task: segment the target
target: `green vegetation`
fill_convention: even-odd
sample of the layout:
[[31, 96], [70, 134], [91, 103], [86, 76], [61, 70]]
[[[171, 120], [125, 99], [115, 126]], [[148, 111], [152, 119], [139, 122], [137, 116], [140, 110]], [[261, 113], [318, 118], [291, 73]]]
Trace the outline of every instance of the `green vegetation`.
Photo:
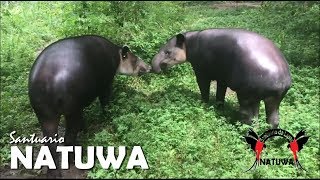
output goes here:
[[[215, 89], [212, 85], [210, 105], [200, 102], [200, 93], [190, 64], [184, 64], [173, 68], [167, 72], [159, 75], [150, 74], [140, 77], [117, 76], [114, 82], [114, 96], [106, 115], [102, 115], [98, 100], [85, 109], [85, 118], [88, 122], [88, 133], [80, 135], [81, 145], [117, 146], [124, 145], [130, 147], [137, 145], [142, 146], [149, 165], [149, 170], [126, 170], [125, 165], [118, 171], [111, 169], [105, 170], [98, 165], [88, 172], [88, 178], [258, 178], [320, 178], [319, 125], [319, 15], [319, 3], [278, 2], [264, 2], [262, 6], [256, 7], [213, 8], [210, 3], [182, 2], [115, 2], [15, 2], [7, 4], [1, 3], [1, 114], [0, 137], [0, 169], [10, 163], [10, 154], [9, 133], [14, 130], [20, 135], [26, 136], [35, 132], [40, 133], [40, 126], [29, 103], [27, 86], [29, 71], [38, 53], [47, 45], [61, 38], [83, 34], [99, 34], [118, 44], [128, 44], [134, 52], [149, 63], [162, 44], [179, 32], [216, 27], [232, 27], [243, 28], [257, 32], [273, 40], [282, 51], [289, 62], [293, 79], [293, 85], [280, 107], [280, 127], [294, 134], [304, 128], [311, 137], [299, 155], [301, 164], [308, 172], [297, 170], [291, 166], [260, 166], [254, 171], [243, 173], [253, 164], [255, 156], [243, 138], [250, 126], [238, 122], [237, 115], [238, 105], [234, 93], [227, 95], [225, 108], [220, 110], [215, 107]], [[285, 143], [271, 140], [262, 156], [268, 158], [291, 158], [292, 156]], [[259, 135], [269, 127], [265, 120], [264, 106], [261, 102], [259, 119], [253, 124], [253, 128]]]

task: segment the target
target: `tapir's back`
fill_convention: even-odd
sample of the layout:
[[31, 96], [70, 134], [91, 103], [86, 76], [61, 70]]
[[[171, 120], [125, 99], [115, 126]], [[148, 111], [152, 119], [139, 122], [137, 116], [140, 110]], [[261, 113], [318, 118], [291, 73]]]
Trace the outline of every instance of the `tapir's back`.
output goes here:
[[73, 102], [84, 106], [89, 102], [112, 80], [116, 72], [116, 68], [119, 62], [116, 62], [117, 58], [112, 57], [119, 52], [117, 50], [118, 47], [101, 37], [97, 36], [81, 36], [79, 37], [75, 37], [63, 39], [51, 44], [43, 50], [37, 58], [30, 72], [29, 79], [29, 91], [30, 99], [32, 104], [38, 104], [41, 102], [34, 102], [40, 99], [43, 102], [51, 103], [53, 108], [54, 107], [58, 106], [58, 102]]
[[197, 33], [197, 48], [193, 50], [196, 53], [200, 54], [197, 61], [205, 61], [207, 66], [205, 70], [213, 74], [211, 75], [218, 80], [226, 81], [229, 85], [231, 89], [247, 88], [248, 89], [271, 89], [269, 90], [286, 89], [291, 85], [291, 80], [288, 63], [283, 55], [272, 41], [256, 33], [239, 29], [209, 29]]

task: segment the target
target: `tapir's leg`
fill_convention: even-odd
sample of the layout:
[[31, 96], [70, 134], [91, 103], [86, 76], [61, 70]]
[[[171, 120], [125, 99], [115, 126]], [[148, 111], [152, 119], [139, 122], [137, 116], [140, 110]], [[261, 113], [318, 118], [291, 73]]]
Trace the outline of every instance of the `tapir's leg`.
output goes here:
[[283, 98], [279, 96], [273, 96], [264, 99], [265, 106], [267, 119], [267, 122], [272, 125], [272, 128], [277, 128], [279, 124], [279, 106], [282, 99]]
[[112, 92], [112, 84], [110, 83], [107, 87], [105, 91], [99, 96], [99, 99], [101, 107], [103, 114], [105, 114], [105, 108], [108, 103], [109, 103]]
[[209, 99], [210, 89], [210, 84], [211, 80], [208, 79], [203, 77], [204, 76], [197, 75], [196, 77], [197, 81], [201, 94], [201, 95], [203, 102], [208, 103]]
[[[76, 144], [76, 140], [78, 133], [82, 128], [83, 125], [84, 127], [83, 111], [79, 109], [75, 110], [73, 110], [73, 111], [65, 115], [66, 122], [65, 141], [65, 145], [68, 146], [75, 146]], [[74, 153], [70, 153], [69, 160], [69, 162], [74, 162]]]
[[[36, 109], [35, 107], [35, 112], [40, 123], [43, 134], [43, 136], [48, 138], [51, 137], [54, 139], [59, 137], [54, 135], [59, 133], [58, 132], [58, 126], [60, 118], [60, 117], [61, 116], [54, 112], [52, 112], [47, 108], [42, 107], [44, 108], [42, 109]], [[49, 142], [44, 145], [48, 146], [55, 163], [56, 167], [56, 170], [54, 170], [48, 169], [47, 173], [47, 177], [50, 178], [58, 178], [62, 177], [60, 166], [59, 156], [58, 155], [56, 151], [57, 145], [57, 143], [51, 143]]]
[[82, 121], [83, 121], [82, 115], [82, 111], [78, 111], [77, 113], [67, 114], [66, 115], [66, 123], [65, 140], [65, 145], [75, 145], [76, 143], [76, 139], [77, 135], [81, 128], [83, 123]]
[[216, 98], [217, 104], [219, 106], [223, 106], [225, 101], [225, 95], [227, 88], [227, 86], [223, 85], [225, 84], [221, 82], [217, 82]]
[[245, 123], [250, 125], [252, 124], [252, 120], [254, 117], [258, 117], [259, 112], [259, 108], [260, 100], [254, 97], [255, 96], [246, 95], [238, 93], [237, 92], [237, 96], [240, 106], [240, 112], [241, 118]]
[[254, 117], [258, 118], [259, 116], [260, 101], [261, 100], [255, 100], [257, 101], [253, 101], [252, 104], [251, 109], [252, 107], [253, 117]]

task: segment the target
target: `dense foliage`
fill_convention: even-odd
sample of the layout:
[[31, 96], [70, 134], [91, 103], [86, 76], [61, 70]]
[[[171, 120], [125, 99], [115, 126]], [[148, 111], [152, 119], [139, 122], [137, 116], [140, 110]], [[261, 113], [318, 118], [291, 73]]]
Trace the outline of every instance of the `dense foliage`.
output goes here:
[[[126, 170], [124, 165], [119, 172], [112, 169], [105, 170], [98, 165], [88, 172], [88, 178], [229, 178], [282, 178], [286, 177], [309, 178], [319, 178], [320, 161], [319, 142], [319, 18], [319, 3], [275, 2], [264, 2], [262, 6], [252, 7], [217, 8], [209, 3], [183, 2], [121, 2], [117, 1], [107, 2], [85, 2], [17, 2], [1, 4], [1, 114], [0, 137], [0, 170], [10, 163], [10, 154], [9, 133], [14, 130], [20, 135], [28, 135], [35, 132], [41, 134], [39, 123], [29, 103], [27, 86], [29, 71], [38, 53], [47, 45], [61, 38], [84, 34], [97, 34], [105, 37], [120, 45], [127, 44], [139, 56], [149, 63], [161, 45], [172, 36], [179, 32], [216, 27], [236, 27], [255, 31], [273, 40], [283, 52], [289, 63], [294, 84], [280, 106], [280, 127], [294, 134], [304, 128], [311, 137], [299, 155], [300, 161], [307, 172], [298, 170], [291, 166], [259, 166], [256, 171], [244, 173], [252, 164], [255, 157], [243, 139], [249, 127], [239, 122], [237, 114], [238, 106], [234, 92], [228, 93], [226, 107], [220, 110], [215, 107], [215, 87], [211, 87], [211, 100], [209, 106], [200, 101], [200, 94], [190, 64], [184, 64], [173, 68], [167, 72], [159, 75], [150, 74], [140, 77], [117, 76], [114, 83], [114, 96], [106, 115], [102, 114], [97, 100], [85, 110], [85, 118], [88, 122], [88, 133], [80, 135], [81, 145], [126, 146], [130, 147], [137, 145], [142, 147], [149, 164], [150, 170]], [[278, 147], [267, 149], [262, 156], [271, 158], [276, 157], [288, 158], [292, 156], [286, 148], [286, 144], [273, 140], [269, 147]], [[259, 119], [253, 125], [254, 130], [260, 134], [270, 127], [265, 121], [264, 106], [261, 102]]]

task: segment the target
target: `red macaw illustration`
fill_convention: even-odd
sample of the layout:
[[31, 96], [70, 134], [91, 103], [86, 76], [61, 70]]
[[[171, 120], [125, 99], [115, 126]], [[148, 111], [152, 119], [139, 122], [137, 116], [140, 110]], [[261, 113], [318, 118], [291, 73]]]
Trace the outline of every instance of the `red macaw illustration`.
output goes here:
[[248, 170], [252, 169], [252, 167], [255, 167], [258, 163], [259, 165], [260, 158], [263, 148], [266, 148], [266, 145], [262, 142], [257, 134], [251, 129], [250, 129], [248, 133], [248, 136], [245, 136], [246, 142], [251, 145], [251, 149], [255, 152], [256, 156], [256, 159], [254, 163], [251, 168]]
[[298, 166], [303, 169], [300, 163], [299, 164], [297, 153], [302, 149], [304, 144], [308, 141], [309, 137], [310, 136], [305, 136], [305, 130], [301, 130], [296, 136], [288, 145], [287, 147], [292, 151], [294, 159], [296, 166]]

